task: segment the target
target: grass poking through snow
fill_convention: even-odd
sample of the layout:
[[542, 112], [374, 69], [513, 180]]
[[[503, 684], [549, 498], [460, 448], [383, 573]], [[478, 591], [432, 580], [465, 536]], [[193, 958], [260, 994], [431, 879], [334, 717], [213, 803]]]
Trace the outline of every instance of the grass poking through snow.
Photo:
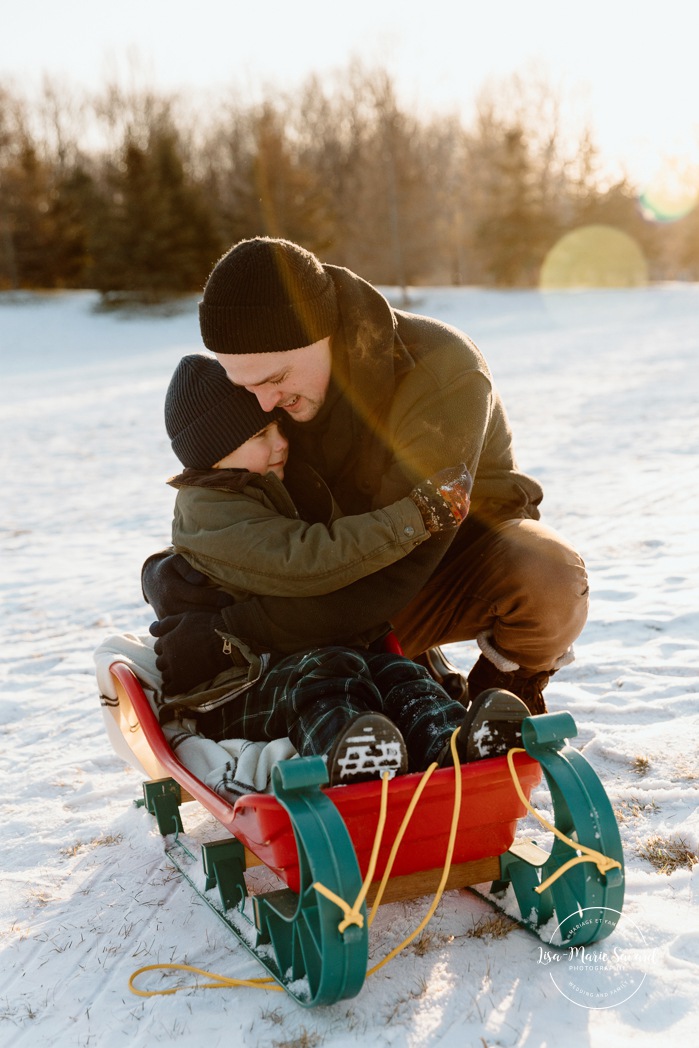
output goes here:
[[691, 868], [699, 862], [699, 856], [689, 849], [685, 841], [681, 839], [669, 838], [664, 839], [658, 836], [653, 836], [648, 839], [642, 847], [638, 849], [639, 856], [649, 862], [658, 872], [669, 875], [682, 868]]

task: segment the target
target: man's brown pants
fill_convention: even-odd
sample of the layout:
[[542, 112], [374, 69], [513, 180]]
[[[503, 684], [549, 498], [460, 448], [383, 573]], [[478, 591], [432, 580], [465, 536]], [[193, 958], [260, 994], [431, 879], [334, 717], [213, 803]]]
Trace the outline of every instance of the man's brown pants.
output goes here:
[[588, 582], [584, 564], [578, 553], [554, 531], [540, 522], [531, 520], [512, 520], [499, 525], [447, 558], [416, 597], [393, 620], [393, 626], [407, 656], [414, 657], [432, 646], [473, 639], [484, 631], [491, 635], [491, 642], [502, 655], [534, 673], [552, 668], [583, 630], [588, 610]]

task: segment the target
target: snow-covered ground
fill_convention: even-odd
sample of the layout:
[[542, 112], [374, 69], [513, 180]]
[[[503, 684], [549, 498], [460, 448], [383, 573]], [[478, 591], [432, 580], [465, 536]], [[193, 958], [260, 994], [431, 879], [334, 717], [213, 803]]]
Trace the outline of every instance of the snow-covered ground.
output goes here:
[[[163, 481], [176, 467], [162, 425], [162, 400], [169, 376], [181, 354], [199, 348], [194, 298], [173, 316], [124, 318], [94, 311], [93, 293], [0, 297], [0, 457], [2, 461], [0, 675], [1, 918], [0, 1043], [4, 1046], [240, 1045], [265, 1046], [443, 1045], [448, 1048], [567, 1044], [573, 1046], [691, 1044], [699, 1022], [699, 867], [682, 854], [699, 852], [699, 286], [674, 286], [543, 297], [537, 293], [434, 289], [417, 294], [414, 308], [462, 327], [477, 341], [490, 363], [515, 427], [520, 463], [545, 485], [544, 518], [578, 546], [588, 563], [592, 594], [590, 621], [577, 645], [577, 661], [554, 678], [547, 695], [551, 710], [570, 709], [579, 727], [577, 743], [601, 776], [619, 817], [627, 864], [625, 915], [612, 939], [638, 986], [626, 1002], [585, 1008], [557, 989], [534, 938], [517, 928], [501, 939], [487, 933], [489, 910], [469, 893], [447, 893], [425, 935], [367, 982], [356, 999], [325, 1009], [303, 1010], [283, 994], [251, 989], [200, 990], [145, 1000], [131, 995], [126, 984], [135, 968], [157, 962], [186, 962], [239, 978], [258, 974], [254, 963], [172, 872], [150, 816], [132, 806], [141, 779], [112, 753], [103, 729], [91, 653], [110, 632], [146, 632], [152, 616], [142, 600], [138, 576], [143, 558], [168, 540], [172, 492]], [[372, 930], [371, 960], [375, 963], [420, 922], [426, 900], [383, 907]], [[208, 815], [185, 812], [186, 829], [198, 839], [220, 835]], [[473, 643], [453, 646], [453, 658], [466, 669], [476, 657]], [[669, 874], [650, 862], [648, 851], [680, 862]], [[545, 790], [534, 797], [545, 808]]]

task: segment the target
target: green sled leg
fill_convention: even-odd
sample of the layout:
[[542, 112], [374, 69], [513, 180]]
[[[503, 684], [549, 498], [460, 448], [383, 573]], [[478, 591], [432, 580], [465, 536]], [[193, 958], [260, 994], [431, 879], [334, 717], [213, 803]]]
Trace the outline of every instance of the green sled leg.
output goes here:
[[273, 768], [272, 783], [274, 794], [290, 816], [298, 851], [300, 875], [300, 889], [298, 895], [286, 889], [255, 897], [255, 922], [259, 930], [261, 943], [268, 943], [273, 951], [282, 982], [289, 993], [303, 1006], [327, 1005], [356, 995], [364, 984], [368, 960], [368, 935], [366, 908], [362, 906], [363, 928], [353, 924], [340, 933], [338, 926], [343, 918], [343, 911], [311, 886], [318, 881], [351, 906], [359, 894], [362, 882], [354, 848], [345, 825], [336, 808], [319, 788], [327, 782], [326, 765], [320, 757], [310, 757], [281, 762]]
[[578, 853], [555, 836], [550, 855], [532, 844], [516, 845], [501, 858], [501, 889], [508, 881], [512, 884], [523, 921], [533, 927], [540, 927], [555, 916], [559, 936], [565, 945], [586, 945], [607, 937], [614, 929], [621, 914], [624, 894], [624, 875], [623, 856], [618, 826], [608, 797], [597, 775], [585, 757], [566, 743], [578, 733], [575, 722], [569, 713], [556, 713], [527, 718], [523, 723], [523, 743], [527, 753], [540, 763], [552, 798], [555, 828], [572, 840], [616, 861], [621, 865], [602, 874], [593, 862], [582, 862], [570, 867], [541, 893], [534, 890]]

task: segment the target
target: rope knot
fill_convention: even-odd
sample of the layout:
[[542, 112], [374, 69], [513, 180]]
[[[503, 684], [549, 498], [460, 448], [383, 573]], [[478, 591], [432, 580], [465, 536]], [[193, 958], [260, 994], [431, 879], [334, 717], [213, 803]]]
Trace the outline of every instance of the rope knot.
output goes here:
[[319, 882], [314, 882], [312, 886], [314, 889], [336, 905], [342, 910], [344, 917], [338, 926], [338, 930], [341, 934], [351, 925], [355, 925], [362, 929], [364, 925], [364, 918], [360, 911], [360, 908], [364, 898], [360, 895], [351, 907], [344, 899], [334, 893]]
[[523, 748], [513, 748], [508, 751], [507, 756], [508, 767], [517, 793], [524, 806], [543, 826], [575, 851], [580, 853], [559, 867], [544, 881], [533, 890], [540, 895], [552, 884], [574, 865], [585, 862], [593, 862], [597, 867], [600, 874], [604, 875], [612, 869], [617, 868], [621, 869], [621, 863], [587, 846], [575, 841], [568, 837], [536, 811], [525, 796], [518, 778], [514, 764], [514, 753], [527, 753]]

